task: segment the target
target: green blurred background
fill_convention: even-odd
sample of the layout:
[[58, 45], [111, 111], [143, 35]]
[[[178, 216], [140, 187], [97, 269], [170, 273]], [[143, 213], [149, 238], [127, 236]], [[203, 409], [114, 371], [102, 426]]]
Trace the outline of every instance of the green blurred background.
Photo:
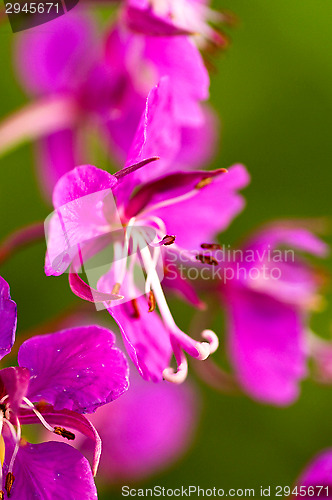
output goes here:
[[[246, 164], [252, 176], [251, 186], [246, 190], [247, 208], [222, 238], [223, 243], [232, 243], [262, 222], [282, 217], [331, 217], [332, 152], [332, 0], [249, 0], [217, 0], [214, 6], [232, 10], [240, 20], [237, 27], [230, 32], [232, 43], [228, 51], [215, 61], [217, 71], [212, 75], [211, 100], [222, 121], [220, 148], [214, 166], [224, 168], [238, 161]], [[308, 460], [322, 448], [332, 446], [332, 388], [320, 387], [309, 381], [304, 383], [299, 401], [289, 408], [280, 409], [257, 404], [244, 396], [230, 397], [215, 392], [197, 382], [203, 394], [204, 408], [198, 435], [190, 451], [182, 461], [146, 482], [144, 486], [160, 485], [174, 488], [180, 485], [196, 484], [202, 487], [239, 488], [258, 488], [262, 485], [291, 485]], [[50, 317], [55, 316], [75, 302], [67, 283], [67, 276], [47, 279], [43, 273], [44, 244], [38, 244], [21, 252], [0, 268], [0, 273], [9, 283], [19, 311], [18, 336], [31, 332]], [[34, 177], [32, 147], [27, 145], [0, 159], [0, 190], [1, 238], [22, 225], [44, 219], [50, 210], [43, 200]], [[0, 116], [4, 116], [28, 101], [13, 75], [11, 60], [13, 36], [6, 20], [0, 28], [1, 93]], [[312, 324], [315, 331], [324, 337], [332, 335], [332, 302], [330, 293], [326, 309], [314, 318]], [[182, 307], [173, 301], [172, 305], [182, 326], [188, 327], [191, 311], [184, 317]], [[101, 498], [121, 498], [120, 492], [114, 491]], [[332, 264], [330, 259], [325, 263], [330, 273]]]

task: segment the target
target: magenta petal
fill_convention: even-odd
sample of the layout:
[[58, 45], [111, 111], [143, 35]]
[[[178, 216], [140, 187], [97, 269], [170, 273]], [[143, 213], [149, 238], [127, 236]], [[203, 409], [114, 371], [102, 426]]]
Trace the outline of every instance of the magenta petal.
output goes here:
[[152, 206], [180, 196], [186, 195], [191, 191], [195, 191], [197, 187], [203, 180], [212, 179], [226, 173], [225, 169], [219, 169], [217, 170], [209, 171], [183, 172], [179, 172], [168, 175], [157, 180], [145, 183], [133, 197], [128, 204], [126, 211], [127, 217], [135, 216], [141, 211]]
[[[50, 443], [32, 444], [26, 443], [20, 447], [14, 465], [13, 473], [15, 478], [10, 497], [13, 500], [45, 500], [66, 499], [70, 500], [97, 499], [97, 493], [90, 466], [86, 458], [77, 450], [65, 443], [49, 442]], [[6, 440], [6, 453], [12, 451], [11, 441]], [[5, 460], [4, 470], [5, 477], [8, 469], [7, 459]]]
[[114, 223], [120, 223], [114, 199], [112, 200], [112, 189], [117, 185], [117, 179], [107, 172], [90, 165], [85, 165], [76, 168], [62, 177], [56, 184], [53, 194], [53, 202], [56, 209], [46, 222], [45, 227], [47, 239], [47, 253], [45, 267], [46, 275], [58, 275], [64, 273], [77, 253], [82, 250], [82, 245], [88, 244], [94, 239], [109, 232], [109, 225], [105, 218], [104, 209], [105, 198], [109, 197], [108, 205], [113, 217]]
[[173, 91], [176, 121], [184, 125], [197, 124], [201, 123], [203, 117], [200, 105], [200, 101], [205, 100], [209, 97], [209, 76], [200, 52], [194, 44], [189, 38], [181, 36], [171, 37], [153, 37], [145, 36], [145, 49], [144, 54], [147, 60], [153, 64], [158, 73], [159, 79], [164, 76], [169, 76]]
[[24, 367], [10, 367], [0, 370], [0, 390], [1, 398], [7, 395], [9, 396], [10, 406], [16, 413], [21, 403], [23, 398], [27, 395], [30, 376], [29, 370]]
[[147, 97], [146, 107], [134, 138], [133, 143], [126, 162], [127, 166], [151, 157], [156, 156], [160, 157], [159, 161], [148, 169], [143, 169], [135, 173], [135, 180], [151, 180], [151, 179], [167, 173], [167, 167], [174, 158], [180, 147], [180, 130], [174, 118], [174, 106], [169, 77], [163, 77], [157, 86], [152, 89]]
[[188, 249], [198, 249], [202, 243], [214, 241], [214, 239], [218, 233], [226, 229], [235, 217], [244, 208], [244, 202], [243, 198], [237, 191], [247, 185], [249, 181], [249, 176], [245, 168], [241, 164], [230, 168], [228, 172], [212, 179], [212, 182], [201, 189], [197, 190], [197, 194], [188, 199], [167, 206], [153, 211], [153, 215], [161, 218], [164, 222], [166, 226], [168, 234], [172, 234], [176, 235], [176, 242], [178, 246]]
[[116, 178], [107, 172], [92, 165], [82, 165], [69, 172], [58, 181], [53, 192], [53, 204], [55, 209], [86, 196], [92, 194], [105, 190], [114, 188], [116, 186], [117, 182]]
[[69, 284], [72, 291], [76, 295], [84, 300], [95, 303], [108, 301], [120, 299], [123, 297], [122, 296], [111, 294], [103, 293], [90, 287], [88, 284], [83, 281], [77, 273], [71, 272], [69, 274]]
[[132, 303], [128, 302], [112, 307], [108, 309], [110, 313], [117, 323], [122, 333], [128, 354], [144, 379], [156, 382], [162, 380], [162, 376], [163, 370], [169, 366], [172, 353], [169, 334], [156, 311], [149, 313], [147, 301], [142, 297], [136, 299], [139, 312], [138, 318]]
[[[322, 282], [319, 275], [298, 253], [307, 252], [322, 257], [328, 253], [328, 245], [311, 232], [300, 226], [301, 222], [291, 221], [280, 221], [265, 227], [253, 236], [245, 246], [245, 250], [255, 255], [255, 261], [245, 265], [259, 268], [263, 267], [270, 268], [273, 261], [281, 279], [271, 279], [249, 280], [247, 284], [258, 291], [266, 293], [287, 303], [300, 305], [304, 310], [310, 308], [317, 299], [317, 291]], [[277, 251], [282, 255], [282, 259], [277, 260]]]
[[[99, 463], [101, 452], [101, 440], [98, 433], [90, 421], [83, 415], [66, 409], [56, 412], [53, 407], [42, 403], [40, 407], [37, 407], [50, 425], [59, 426], [79, 432], [92, 441], [94, 450], [93, 455], [93, 474], [96, 474]], [[39, 418], [29, 409], [22, 409], [21, 407], [19, 414], [19, 418], [22, 425], [33, 424], [39, 424], [40, 422]]]
[[231, 359], [239, 381], [244, 389], [254, 398], [259, 401], [277, 405], [286, 405], [291, 403], [297, 398], [299, 390], [298, 385], [306, 374], [306, 363], [305, 340], [303, 333], [303, 327], [300, 314], [293, 308], [265, 295], [234, 287], [230, 287], [226, 291], [226, 297], [228, 305], [230, 329], [229, 342], [229, 348]]
[[[307, 489], [311, 486], [314, 487], [315, 495], [311, 495], [301, 496], [303, 498], [307, 498], [318, 499], [327, 497], [332, 498], [332, 448], [325, 450], [317, 455], [306, 468], [297, 481], [298, 486], [304, 486], [303, 490], [310, 493]], [[319, 495], [319, 486], [323, 487]], [[328, 495], [325, 493], [327, 492], [326, 487], [328, 487]]]
[[219, 124], [217, 114], [210, 108], [205, 106], [203, 109], [203, 118], [200, 124], [193, 126], [185, 126], [181, 128], [181, 146], [174, 162], [171, 167], [173, 171], [194, 168], [204, 168], [204, 166], [209, 165], [215, 154], [217, 145], [220, 138], [219, 133]]
[[171, 19], [168, 19], [157, 16], [153, 11], [148, 1], [141, 2], [133, 1], [127, 3], [126, 7], [123, 13], [123, 20], [128, 28], [135, 32], [153, 36], [165, 36], [188, 35], [192, 34], [189, 31], [174, 24]]
[[321, 257], [327, 256], [328, 250], [328, 245], [314, 234], [310, 231], [300, 226], [302, 221], [281, 221], [269, 225], [264, 228], [258, 233], [247, 243], [246, 247], [258, 251], [263, 251], [264, 249], [269, 247], [273, 249], [278, 247], [287, 245], [291, 248], [297, 249]]
[[52, 334], [34, 337], [24, 342], [19, 350], [18, 359], [19, 365], [28, 367], [31, 373], [31, 381], [28, 394], [29, 399], [36, 402], [44, 400], [53, 405], [56, 411], [64, 408], [85, 413], [90, 413], [100, 406], [117, 398], [128, 389], [128, 368], [126, 360], [121, 351], [114, 347], [114, 335], [109, 330], [96, 326], [87, 326], [65, 330]]
[[19, 35], [16, 50], [16, 63], [18, 74], [23, 85], [30, 92], [36, 94], [46, 94], [58, 92], [75, 90], [84, 80], [87, 71], [96, 55], [95, 38], [94, 30], [91, 24], [91, 18], [72, 12], [52, 21], [52, 28], [44, 30], [39, 27], [30, 30]]
[[48, 198], [52, 198], [52, 193], [55, 185], [61, 176], [73, 169], [78, 164], [76, 147], [77, 149], [76, 139], [77, 139], [73, 130], [68, 129], [56, 132], [39, 141], [37, 152], [38, 170], [39, 179], [43, 189]]
[[10, 291], [8, 283], [0, 276], [0, 359], [1, 359], [10, 352], [15, 340], [15, 336], [17, 321], [17, 310], [16, 303], [12, 301], [10, 295]]

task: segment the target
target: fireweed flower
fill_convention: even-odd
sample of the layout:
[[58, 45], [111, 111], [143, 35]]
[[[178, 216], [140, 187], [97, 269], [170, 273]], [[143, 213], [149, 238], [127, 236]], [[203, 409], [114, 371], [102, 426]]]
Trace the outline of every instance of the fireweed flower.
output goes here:
[[252, 397], [262, 402], [278, 405], [284, 405], [292, 403], [298, 395], [300, 381], [306, 376], [306, 361], [309, 354], [308, 326], [309, 311], [317, 307], [318, 299], [319, 276], [305, 260], [292, 253], [283, 251], [285, 247], [323, 257], [327, 252], [327, 245], [307, 230], [285, 222], [269, 226], [256, 235], [242, 247], [242, 259], [219, 264], [228, 268], [228, 272], [233, 270], [232, 277], [219, 283], [219, 293], [225, 305], [229, 326], [228, 349], [237, 378], [244, 390]]
[[[77, 431], [92, 439], [95, 444], [92, 472], [96, 473], [101, 449], [101, 443], [98, 433], [82, 413], [93, 412], [100, 406], [116, 399], [128, 389], [128, 366], [122, 353], [114, 347], [114, 338], [111, 332], [98, 326], [90, 326], [64, 330], [53, 334], [30, 338], [20, 346], [18, 357], [18, 367], [11, 367], [0, 370], [0, 454], [1, 461], [0, 476], [0, 498], [26, 499], [24, 498], [84, 498], [89, 499], [98, 498], [89, 462], [75, 449], [64, 443], [51, 443], [29, 444], [22, 437], [22, 425], [40, 423], [50, 432], [69, 440], [75, 440], [75, 434], [66, 428]], [[2, 326], [6, 324], [11, 335], [13, 324], [13, 319], [8, 323], [8, 308], [0, 308], [0, 321]], [[5, 283], [4, 289], [9, 291]]]
[[[227, 227], [236, 214], [243, 208], [243, 198], [236, 192], [248, 183], [248, 174], [242, 165], [233, 166], [227, 174], [223, 169], [214, 171], [179, 172], [142, 185], [134, 178], [138, 168], [128, 166], [114, 176], [89, 164], [77, 168], [62, 177], [56, 185], [53, 194], [54, 212], [47, 226], [48, 247], [45, 270], [47, 275], [60, 275], [71, 265], [69, 276], [71, 288], [80, 297], [97, 302], [104, 302], [121, 329], [129, 355], [145, 379], [157, 381], [163, 377], [174, 382], [183, 382], [187, 373], [187, 362], [183, 351], [200, 360], [207, 358], [218, 347], [218, 340], [213, 332], [206, 330], [202, 334], [209, 342], [198, 342], [180, 330], [175, 323], [167, 304], [156, 268], [160, 257], [171, 244], [173, 251], [189, 253], [189, 258], [196, 260], [189, 251], [199, 251], [201, 243]], [[77, 276], [77, 268], [102, 249], [105, 240], [120, 231], [125, 236], [119, 241], [114, 241], [114, 263], [109, 272], [104, 272], [97, 291], [93, 291]], [[133, 269], [139, 261], [145, 272], [146, 279], [143, 291], [138, 291], [135, 283]], [[176, 373], [169, 365], [173, 352], [178, 366]], [[158, 305], [160, 316], [155, 310]]]
[[[92, 152], [87, 150], [89, 144], [87, 140], [88, 134], [95, 129], [111, 154], [122, 161], [126, 157], [145, 106], [147, 96], [152, 87], [165, 75], [170, 77], [177, 111], [171, 119], [178, 122], [173, 131], [174, 144], [178, 144], [178, 164], [198, 166], [212, 155], [216, 134], [216, 120], [209, 110], [201, 107], [201, 101], [208, 98], [209, 77], [198, 50], [182, 36], [177, 42], [165, 40], [162, 57], [160, 50], [153, 47], [153, 41], [148, 42], [114, 28], [105, 42], [96, 36], [96, 28], [90, 18], [81, 10], [52, 21], [52, 30], [31, 29], [28, 33], [20, 34], [16, 48], [16, 69], [22, 85], [35, 100], [31, 105], [6, 120], [1, 127], [0, 151], [10, 147], [21, 139], [38, 139], [37, 160], [41, 182], [47, 193], [51, 194], [54, 184], [63, 174], [82, 162]], [[147, 46], [145, 51], [140, 50], [142, 44]], [[170, 162], [169, 169], [176, 162]]]

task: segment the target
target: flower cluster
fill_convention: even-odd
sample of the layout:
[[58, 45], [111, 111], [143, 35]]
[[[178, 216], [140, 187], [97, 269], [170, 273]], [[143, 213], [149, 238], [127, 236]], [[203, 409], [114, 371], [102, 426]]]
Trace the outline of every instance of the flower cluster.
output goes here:
[[[123, 343], [134, 369], [129, 392], [129, 365], [122, 351], [115, 347], [115, 335], [105, 326], [71, 324], [69, 328], [24, 340], [18, 352], [18, 365], [0, 370], [0, 498], [26, 499], [35, 498], [92, 499], [98, 497], [93, 478], [100, 459], [102, 437], [104, 453], [100, 475], [112, 480], [140, 478], [167, 464], [186, 448], [195, 426], [198, 407], [192, 386], [181, 385], [188, 376], [188, 357], [203, 380], [222, 391], [242, 391], [259, 402], [280, 406], [293, 403], [299, 394], [299, 383], [308, 375], [308, 358], [314, 359], [320, 379], [331, 383], [332, 347], [309, 331], [310, 313], [320, 305], [321, 276], [304, 253], [321, 258], [327, 254], [327, 246], [302, 222], [282, 221], [268, 225], [248, 239], [239, 250], [225, 251], [217, 239], [246, 205], [240, 192], [251, 181], [246, 168], [240, 164], [213, 170], [204, 169], [214, 155], [219, 123], [208, 102], [210, 79], [205, 55], [226, 48], [228, 40], [222, 29], [233, 22], [232, 14], [212, 10], [206, 0], [125, 0], [114, 7], [115, 16], [103, 32], [94, 17], [93, 8], [86, 3], [50, 23], [50, 29], [32, 29], [15, 39], [15, 68], [20, 82], [31, 98], [31, 103], [1, 123], [1, 153], [23, 140], [35, 141], [38, 179], [46, 201], [53, 204], [53, 211], [45, 223], [47, 246], [45, 269], [46, 276], [68, 275], [70, 288], [77, 297], [107, 311], [121, 333]], [[7, 282], [0, 277], [0, 357], [11, 354], [16, 330], [16, 305], [11, 299]], [[214, 312], [225, 311], [226, 346], [233, 373], [225, 371], [218, 360], [219, 333], [212, 330]], [[189, 329], [180, 328], [171, 311], [168, 296], [175, 295], [195, 308], [195, 317]], [[39, 444], [30, 444], [22, 436], [22, 426], [38, 423], [46, 429]], [[35, 230], [14, 236], [0, 252], [0, 258], [33, 239]], [[331, 469], [329, 452], [321, 458]], [[306, 475], [317, 477], [315, 466]], [[102, 151], [104, 161], [95, 161]], [[91, 456], [92, 470], [85, 456]], [[69, 440], [73, 446], [58, 441]], [[329, 479], [321, 475], [325, 485]]]

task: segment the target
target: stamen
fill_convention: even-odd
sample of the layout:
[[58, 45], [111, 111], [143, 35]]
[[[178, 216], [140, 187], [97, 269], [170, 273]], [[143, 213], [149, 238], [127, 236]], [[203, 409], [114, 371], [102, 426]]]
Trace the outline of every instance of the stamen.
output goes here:
[[215, 250], [222, 249], [222, 246], [220, 244], [212, 243], [202, 243], [201, 246], [202, 249], [206, 249]]
[[140, 318], [140, 313], [138, 305], [137, 298], [136, 300], [135, 298], [131, 300], [131, 304], [132, 304], [134, 310], [133, 313], [133, 317], [137, 319]]
[[4, 500], [4, 493], [2, 489], [0, 492], [0, 500]]
[[195, 187], [195, 189], [199, 190], [208, 185], [212, 183], [213, 178], [211, 177], [207, 177], [198, 182], [198, 183]]
[[153, 291], [155, 295], [156, 300], [163, 319], [170, 329], [172, 331], [177, 328], [171, 313], [169, 309], [162, 289], [156, 269], [149, 250], [146, 246], [144, 239], [140, 238], [138, 242], [143, 262], [148, 275], [149, 283], [151, 283]]
[[54, 427], [54, 433], [63, 437], [69, 440], [74, 440], [75, 438], [75, 434], [69, 431], [64, 428], [60, 427]]
[[[21, 427], [19, 421], [16, 416], [17, 433], [14, 427], [10, 421], [6, 420], [3, 422], [7, 424], [10, 431], [15, 442], [15, 447], [9, 464], [8, 471], [5, 482], [5, 489], [7, 492], [8, 497], [9, 497], [15, 479], [12, 473], [13, 468], [14, 464], [19, 448], [21, 437]], [[2, 484], [2, 473], [1, 475], [1, 486]]]
[[5, 489], [7, 493], [7, 494], [9, 498], [12, 488], [15, 478], [12, 472], [8, 472], [6, 476], [5, 485]]
[[167, 368], [165, 374], [165, 378], [170, 381], [177, 380], [184, 380], [187, 369], [186, 364], [185, 357], [182, 351], [182, 348], [189, 354], [195, 358], [201, 360], [205, 360], [213, 350], [217, 348], [217, 339], [215, 335], [207, 329], [205, 334], [211, 342], [211, 346], [208, 342], [199, 342], [194, 340], [178, 328], [169, 309], [167, 302], [164, 295], [162, 287], [148, 248], [144, 245], [144, 241], [141, 237], [139, 243], [141, 256], [150, 281], [161, 316], [170, 333], [171, 342], [176, 346], [173, 350], [179, 366], [177, 373], [171, 368]]
[[162, 242], [161, 243], [166, 246], [172, 245], [175, 241], [176, 237], [175, 235], [166, 235], [162, 240]]
[[28, 398], [24, 397], [23, 400], [32, 410], [46, 429], [53, 433], [54, 430], [52, 426], [49, 424], [47, 422], [42, 415], [35, 407]]
[[6, 419], [6, 409], [7, 409], [5, 404], [1, 404], [0, 402], [0, 410], [2, 411], [4, 419], [5, 417]]
[[152, 290], [150, 290], [148, 298], [148, 303], [149, 307], [148, 312], [153, 312], [155, 310], [156, 306], [156, 301], [155, 296]]
[[121, 284], [119, 283], [115, 283], [115, 284], [112, 289], [112, 292], [110, 293], [114, 294], [118, 294], [120, 290], [121, 286]]
[[199, 254], [195, 256], [197, 261], [198, 259], [201, 263], [211, 265], [218, 265], [218, 263], [217, 259], [209, 255]]

